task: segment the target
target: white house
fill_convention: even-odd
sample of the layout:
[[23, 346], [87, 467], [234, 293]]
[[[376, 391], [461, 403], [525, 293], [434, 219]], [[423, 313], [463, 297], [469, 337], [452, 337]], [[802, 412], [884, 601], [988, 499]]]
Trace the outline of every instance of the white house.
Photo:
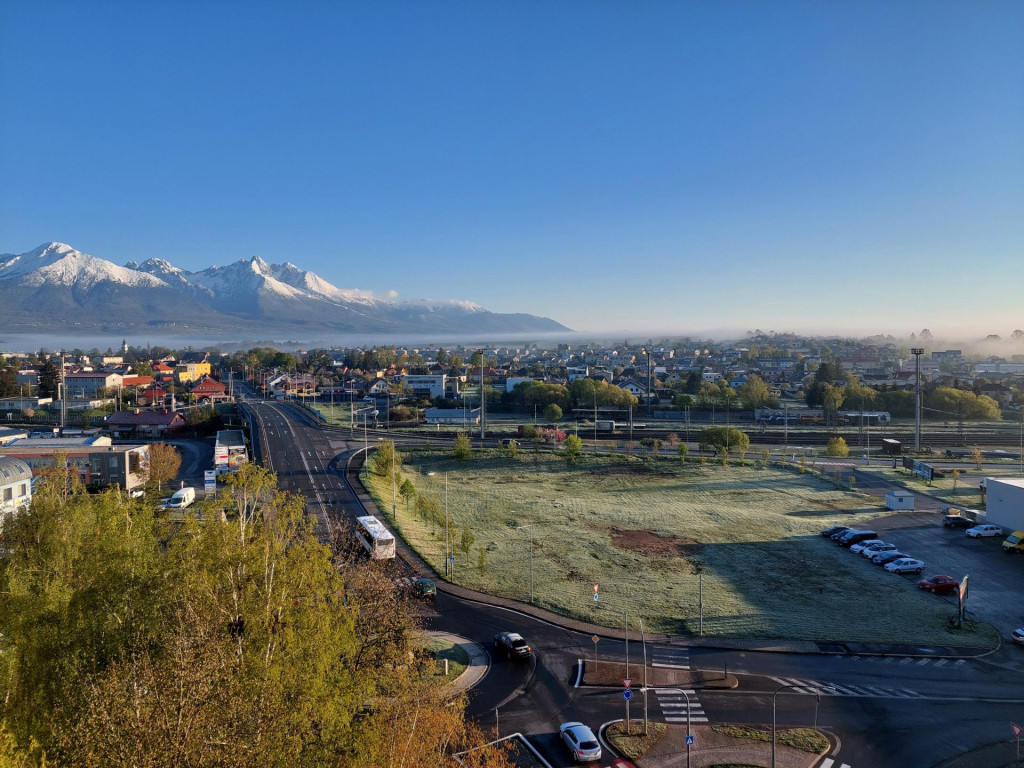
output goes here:
[[434, 398], [445, 396], [448, 377], [446, 374], [408, 374], [400, 377], [402, 385], [407, 393]]
[[28, 506], [31, 501], [32, 493], [32, 471], [27, 463], [14, 457], [0, 456], [0, 528], [5, 518]]

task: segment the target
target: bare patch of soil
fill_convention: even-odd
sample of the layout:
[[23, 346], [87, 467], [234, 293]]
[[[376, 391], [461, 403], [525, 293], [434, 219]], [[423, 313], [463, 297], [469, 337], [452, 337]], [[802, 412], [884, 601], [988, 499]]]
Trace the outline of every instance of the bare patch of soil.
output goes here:
[[623, 529], [613, 527], [609, 529], [613, 546], [623, 550], [636, 552], [647, 556], [666, 557], [690, 557], [700, 554], [703, 544], [692, 538], [660, 534], [646, 530], [634, 529]]

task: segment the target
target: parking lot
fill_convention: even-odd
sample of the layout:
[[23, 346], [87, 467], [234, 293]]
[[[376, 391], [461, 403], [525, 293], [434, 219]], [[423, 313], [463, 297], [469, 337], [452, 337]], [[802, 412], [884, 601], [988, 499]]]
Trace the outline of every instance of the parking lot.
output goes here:
[[[969, 574], [968, 610], [997, 627], [1005, 642], [1014, 628], [1024, 625], [1024, 607], [1019, 596], [1024, 593], [1024, 557], [1004, 553], [1000, 547], [1004, 537], [970, 539], [962, 528], [943, 527], [941, 513], [937, 506], [933, 509], [898, 514], [878, 519], [872, 526], [879, 538], [897, 545], [901, 551], [926, 563], [923, 575], [946, 574], [958, 579]], [[955, 605], [955, 596], [944, 597], [934, 596]], [[909, 575], [902, 577], [916, 581], [919, 577]], [[865, 567], [873, 567], [865, 561]]]

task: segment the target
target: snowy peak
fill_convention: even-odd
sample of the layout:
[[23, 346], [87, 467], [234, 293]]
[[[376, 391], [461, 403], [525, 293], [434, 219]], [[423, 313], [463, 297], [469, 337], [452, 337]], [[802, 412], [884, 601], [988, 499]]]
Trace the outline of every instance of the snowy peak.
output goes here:
[[87, 289], [97, 284], [107, 282], [135, 286], [158, 287], [166, 285], [160, 278], [117, 265], [81, 252], [68, 245], [56, 242], [43, 245], [25, 254], [11, 257], [0, 257], [0, 280], [17, 279], [27, 287], [36, 287], [48, 284], [53, 285], [73, 286], [79, 289]]

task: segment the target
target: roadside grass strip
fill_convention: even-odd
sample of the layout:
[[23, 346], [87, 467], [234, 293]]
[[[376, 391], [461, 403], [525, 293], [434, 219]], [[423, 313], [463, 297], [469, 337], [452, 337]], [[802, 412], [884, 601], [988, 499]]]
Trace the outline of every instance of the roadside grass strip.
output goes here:
[[666, 458], [585, 455], [575, 467], [558, 457], [521, 451], [513, 458], [496, 451], [475, 451], [472, 459], [461, 461], [437, 450], [404, 452], [400, 479], [411, 479], [418, 496], [434, 500], [434, 515], [417, 513], [417, 499], [397, 499], [397, 524], [390, 520], [393, 487], [390, 478], [363, 473], [364, 482], [390, 524], [439, 572], [445, 574], [445, 472], [448, 476], [447, 517], [454, 582], [493, 594], [526, 602], [532, 602], [565, 615], [620, 630], [628, 618], [634, 632], [638, 616], [649, 631], [677, 635], [698, 634], [702, 586], [703, 633], [707, 636], [991, 646], [996, 638], [988, 627], [953, 634], [946, 629], [951, 606], [917, 590], [912, 579], [892, 575], [820, 537], [819, 529], [838, 524], [862, 526], [884, 513], [870, 497], [842, 490], [816, 475], [772, 468], [679, 462]]

